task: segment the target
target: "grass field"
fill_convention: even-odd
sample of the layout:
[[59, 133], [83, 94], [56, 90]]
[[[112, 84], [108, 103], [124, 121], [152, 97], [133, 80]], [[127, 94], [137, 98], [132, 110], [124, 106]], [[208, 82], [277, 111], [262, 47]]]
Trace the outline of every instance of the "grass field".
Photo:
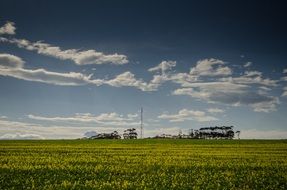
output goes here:
[[147, 139], [143, 140], [57, 140], [27, 141], [0, 141], [0, 189], [118, 189], [287, 189], [287, 140], [208, 140], [166, 140]]

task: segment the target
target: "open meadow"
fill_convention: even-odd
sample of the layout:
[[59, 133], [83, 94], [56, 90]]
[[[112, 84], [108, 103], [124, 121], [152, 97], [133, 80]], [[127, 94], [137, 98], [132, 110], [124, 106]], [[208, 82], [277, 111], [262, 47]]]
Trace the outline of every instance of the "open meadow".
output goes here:
[[52, 140], [0, 141], [0, 189], [118, 189], [287, 189], [287, 140], [189, 140], [146, 139], [142, 140]]

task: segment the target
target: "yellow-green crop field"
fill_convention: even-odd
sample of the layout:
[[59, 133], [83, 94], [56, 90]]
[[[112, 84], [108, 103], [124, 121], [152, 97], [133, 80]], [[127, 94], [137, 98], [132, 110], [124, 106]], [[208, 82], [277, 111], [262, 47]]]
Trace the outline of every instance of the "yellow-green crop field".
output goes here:
[[173, 140], [145, 139], [143, 140], [60, 140], [0, 141], [0, 189], [120, 189], [283, 189], [287, 189], [287, 140]]

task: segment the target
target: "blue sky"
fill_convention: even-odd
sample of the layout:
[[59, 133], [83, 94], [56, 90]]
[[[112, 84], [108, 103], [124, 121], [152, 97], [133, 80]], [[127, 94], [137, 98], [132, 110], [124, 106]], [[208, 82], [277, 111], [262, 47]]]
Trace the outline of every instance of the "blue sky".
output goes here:
[[260, 3], [245, 1], [236, 2], [224, 1], [141, 1], [40, 1], [12, 1], [0, 1], [0, 138], [79, 138], [87, 131], [106, 132], [116, 130], [120, 132], [129, 127], [139, 128], [139, 108], [144, 107], [144, 133], [146, 137], [164, 133], [178, 134], [179, 129], [186, 133], [190, 128], [197, 129], [201, 127], [220, 125], [234, 125], [236, 129], [241, 131], [241, 138], [287, 138], [286, 122], [287, 104], [287, 39], [284, 24], [287, 16], [281, 2], [264, 1]]

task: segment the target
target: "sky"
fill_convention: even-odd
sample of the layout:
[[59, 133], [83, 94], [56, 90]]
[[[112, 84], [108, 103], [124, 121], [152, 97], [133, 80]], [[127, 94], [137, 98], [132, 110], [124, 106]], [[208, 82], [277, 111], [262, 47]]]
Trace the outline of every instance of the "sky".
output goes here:
[[153, 1], [77, 0], [73, 1], [37, 0], [10, 0], [0, 2], [0, 139], [66, 139], [83, 137], [87, 132], [111, 132], [116, 130], [122, 133], [125, 129], [135, 127], [139, 133], [140, 121], [140, 108], [143, 106], [144, 136], [148, 137], [164, 133], [169, 134], [187, 133], [189, 129], [197, 129], [210, 126], [233, 126], [241, 132], [241, 138], [262, 139], [287, 139], [287, 47], [286, 6], [283, 1], [222, 1], [191, 1]]

